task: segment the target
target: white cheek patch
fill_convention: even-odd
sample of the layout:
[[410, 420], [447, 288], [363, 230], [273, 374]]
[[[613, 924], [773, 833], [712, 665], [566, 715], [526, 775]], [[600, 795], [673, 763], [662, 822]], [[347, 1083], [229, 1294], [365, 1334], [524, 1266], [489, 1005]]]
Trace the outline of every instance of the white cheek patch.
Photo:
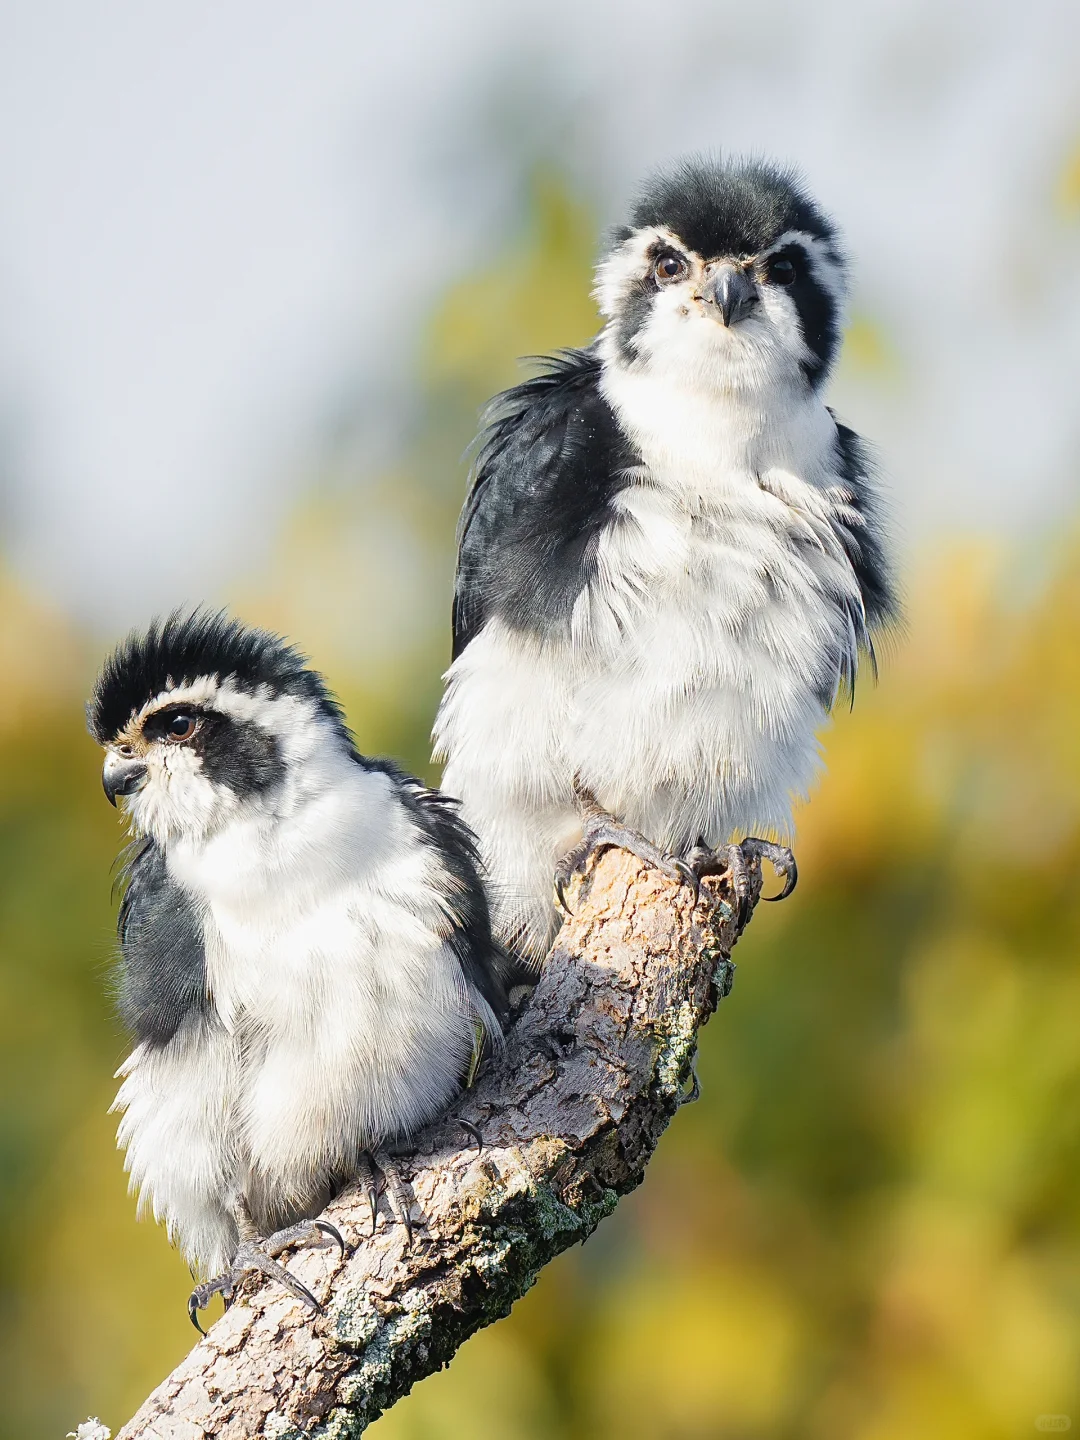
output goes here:
[[656, 300], [661, 302], [674, 291], [685, 291], [686, 297], [690, 297], [701, 273], [702, 262], [674, 233], [664, 227], [648, 227], [633, 234], [598, 266], [593, 293], [601, 314], [609, 320], [618, 314], [627, 295], [647, 277], [651, 263], [649, 253], [656, 245], [668, 247], [687, 257], [691, 264], [690, 277], [680, 285], [665, 287], [657, 293]]
[[149, 835], [162, 844], [180, 835], [207, 831], [220, 825], [236, 810], [237, 798], [225, 787], [213, 783], [204, 772], [201, 758], [188, 747], [156, 742], [147, 755], [147, 781], [130, 800], [129, 813], [135, 830]]
[[[798, 365], [811, 359], [811, 353], [804, 339], [797, 307], [792, 296], [786, 288], [774, 285], [761, 285], [759, 289], [759, 305], [758, 326], [762, 326], [762, 317], [772, 333], [772, 338], [780, 350]], [[755, 324], [752, 317], [746, 324]]]

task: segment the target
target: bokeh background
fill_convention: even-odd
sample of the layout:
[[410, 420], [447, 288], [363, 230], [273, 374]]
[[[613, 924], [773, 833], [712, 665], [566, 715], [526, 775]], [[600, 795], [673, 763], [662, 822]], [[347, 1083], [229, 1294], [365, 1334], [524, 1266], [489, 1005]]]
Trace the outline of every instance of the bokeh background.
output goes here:
[[427, 740], [447, 653], [452, 540], [478, 404], [520, 374], [516, 357], [588, 339], [597, 324], [588, 289], [599, 236], [648, 167], [694, 148], [752, 151], [795, 161], [845, 228], [855, 260], [855, 301], [833, 403], [879, 446], [893, 502], [909, 625], [828, 736], [828, 771], [799, 824], [800, 891], [788, 905], [761, 911], [739, 949], [736, 988], [702, 1038], [700, 1102], [679, 1113], [641, 1187], [585, 1246], [552, 1265], [508, 1320], [483, 1333], [372, 1430], [382, 1440], [760, 1440], [1002, 1440], [1036, 1433], [1040, 1416], [1080, 1416], [1080, 401], [1080, 12], [1072, 4], [924, 3], [546, 0], [544, 5], [189, 0], [182, 8], [127, 0], [3, 0], [0, 25], [0, 1435], [52, 1440], [92, 1413], [116, 1428], [189, 1346], [186, 1269], [156, 1228], [135, 1221], [107, 1113], [125, 1040], [109, 1014], [110, 866], [121, 841], [80, 707], [103, 649], [129, 627], [178, 602], [218, 600], [299, 640], [340, 690], [361, 743], [429, 774]]

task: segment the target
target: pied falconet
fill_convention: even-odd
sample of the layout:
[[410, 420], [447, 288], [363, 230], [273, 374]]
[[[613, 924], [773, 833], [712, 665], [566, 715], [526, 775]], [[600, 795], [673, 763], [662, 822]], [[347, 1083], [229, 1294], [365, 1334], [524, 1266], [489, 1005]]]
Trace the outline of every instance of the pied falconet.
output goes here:
[[102, 782], [112, 803], [123, 796], [135, 842], [128, 853], [120, 915], [120, 1008], [135, 1038], [115, 1104], [132, 1184], [202, 1279], [189, 1304], [193, 1321], [216, 1290], [229, 1297], [245, 1272], [272, 1276], [317, 1309], [315, 1298], [275, 1259], [287, 1246], [338, 1232], [315, 1216], [348, 1179], [365, 1175], [375, 1223], [374, 1167], [384, 1169], [389, 1200], [408, 1223], [383, 1144], [408, 1137], [446, 1108], [462, 1087], [483, 1036], [499, 1043], [505, 960], [493, 941], [473, 840], [453, 803], [385, 761], [361, 756], [326, 685], [291, 645], [219, 613], [176, 614], [123, 642], [104, 664], [88, 708], [91, 732], [106, 751]]
[[819, 764], [818, 734], [840, 690], [852, 688], [861, 656], [873, 660], [872, 632], [896, 614], [885, 536], [867, 448], [827, 407], [822, 393], [840, 344], [847, 267], [836, 228], [790, 172], [761, 162], [690, 160], [651, 179], [598, 265], [595, 291], [604, 325], [593, 344], [551, 357], [537, 375], [494, 399], [488, 410], [461, 523], [453, 614], [453, 658], [435, 728], [436, 755], [446, 760], [442, 783], [480, 839], [498, 935], [534, 963], [543, 957], [557, 923], [552, 872], [561, 885], [594, 847], [619, 843], [675, 876], [729, 870], [745, 907], [749, 866], [769, 857], [792, 888], [796, 872], [790, 851], [758, 836], [790, 837], [793, 800], [805, 794]]

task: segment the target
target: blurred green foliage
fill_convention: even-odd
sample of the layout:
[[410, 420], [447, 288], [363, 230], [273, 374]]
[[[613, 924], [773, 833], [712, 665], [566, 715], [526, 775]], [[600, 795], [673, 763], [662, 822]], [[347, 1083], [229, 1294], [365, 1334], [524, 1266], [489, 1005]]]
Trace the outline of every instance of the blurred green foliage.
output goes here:
[[[909, 632], [885, 649], [880, 687], [866, 685], [827, 737], [829, 772], [799, 823], [800, 890], [787, 905], [762, 910], [739, 948], [736, 987], [702, 1037], [699, 1102], [677, 1115], [642, 1186], [586, 1246], [553, 1264], [509, 1319], [485, 1332], [373, 1428], [380, 1440], [783, 1440], [999, 1440], [1032, 1433], [1039, 1414], [1080, 1414], [1080, 896], [1080, 545], [1030, 555], [956, 546], [926, 560], [909, 579]], [[186, 1269], [153, 1225], [136, 1223], [107, 1113], [125, 1043], [106, 1005], [112, 922], [108, 875], [120, 838], [79, 707], [96, 651], [9, 583], [0, 583], [0, 650], [9, 687], [0, 701], [0, 1216], [0, 1433], [9, 1440], [56, 1438], [92, 1413], [117, 1426], [190, 1345]], [[446, 651], [453, 533], [477, 403], [514, 377], [513, 357], [585, 339], [596, 325], [587, 295], [595, 225], [550, 172], [537, 172], [531, 211], [505, 254], [448, 295], [419, 358], [416, 407], [394, 471], [342, 486], [316, 482], [267, 573], [235, 588], [241, 613], [300, 639], [342, 692], [362, 746], [394, 753], [422, 771]]]

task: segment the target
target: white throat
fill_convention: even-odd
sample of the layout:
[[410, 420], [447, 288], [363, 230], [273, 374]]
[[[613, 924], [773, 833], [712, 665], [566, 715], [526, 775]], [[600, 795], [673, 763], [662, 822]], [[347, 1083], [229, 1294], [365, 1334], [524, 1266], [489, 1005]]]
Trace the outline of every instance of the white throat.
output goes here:
[[393, 801], [391, 783], [385, 775], [363, 769], [342, 747], [329, 745], [285, 786], [285, 794], [272, 809], [253, 804], [239, 806], [229, 821], [209, 836], [174, 840], [168, 847], [169, 868], [205, 905], [262, 920], [355, 882], [357, 876], [378, 870], [391, 857], [399, 837], [400, 819]]
[[643, 458], [652, 479], [682, 487], [712, 489], [728, 482], [752, 483], [770, 472], [783, 472], [819, 489], [836, 484], [835, 423], [818, 395], [786, 367], [778, 372], [763, 371], [754, 386], [728, 389], [706, 381], [689, 385], [684, 375], [664, 373], [653, 366], [623, 365], [602, 342], [604, 361], [600, 389]]

